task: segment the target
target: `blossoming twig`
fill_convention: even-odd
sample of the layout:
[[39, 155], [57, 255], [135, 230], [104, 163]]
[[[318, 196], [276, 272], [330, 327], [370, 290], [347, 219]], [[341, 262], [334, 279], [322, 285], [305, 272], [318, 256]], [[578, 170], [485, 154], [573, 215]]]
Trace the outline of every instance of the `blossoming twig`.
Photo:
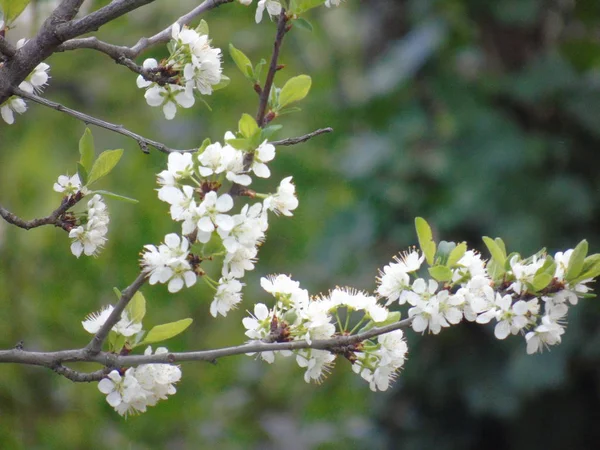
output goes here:
[[[133, 47], [122, 46], [110, 44], [100, 40], [95, 37], [72, 39], [66, 41], [57, 48], [58, 52], [68, 51], [85, 48], [99, 51], [109, 56], [119, 64], [126, 66], [131, 70], [137, 73], [145, 74], [139, 71], [140, 67], [133, 62], [133, 59], [137, 57], [152, 46], [168, 42], [171, 37], [171, 25], [160, 32], [149, 38], [141, 38]], [[234, 0], [207, 0], [186, 14], [180, 17], [177, 21], [182, 26], [189, 23], [200, 15], [223, 4], [232, 2]]]
[[133, 296], [147, 280], [147, 275], [144, 273], [140, 273], [134, 282], [123, 291], [119, 301], [105, 322], [86, 347], [85, 350], [89, 355], [94, 355], [99, 353], [105, 340], [107, 337], [110, 330], [119, 320], [123, 311]]
[[151, 146], [164, 153], [170, 153], [177, 152], [181, 153], [198, 151], [196, 148], [182, 150], [178, 149], [173, 149], [159, 142], [146, 138], [127, 129], [120, 125], [114, 124], [94, 117], [76, 110], [74, 110], [63, 105], [32, 94], [27, 93], [17, 88], [11, 89], [15, 95], [28, 99], [37, 103], [67, 114], [72, 116], [82, 121], [86, 124], [92, 124], [98, 126], [134, 139], [138, 144], [141, 150], [145, 153], [149, 153], [148, 146]]
[[27, 221], [20, 218], [6, 209], [0, 206], [0, 216], [9, 223], [16, 226], [27, 230], [41, 226], [54, 224], [64, 229], [68, 224], [59, 218], [71, 207], [81, 200], [82, 196], [73, 195], [69, 197], [65, 197], [61, 205], [48, 216]]
[[[0, 363], [13, 363], [44, 366], [75, 382], [100, 381], [112, 367], [132, 367], [150, 363], [175, 364], [180, 362], [199, 361], [213, 362], [222, 357], [240, 355], [248, 353], [257, 353], [288, 350], [315, 349], [334, 351], [338, 348], [361, 342], [368, 339], [410, 326], [413, 319], [409, 318], [390, 325], [373, 328], [365, 332], [348, 336], [338, 336], [331, 339], [313, 340], [310, 344], [303, 340], [289, 342], [267, 343], [252, 343], [212, 350], [142, 355], [120, 355], [104, 352], [90, 353], [87, 347], [81, 349], [52, 352], [32, 352], [18, 348], [0, 351]], [[66, 362], [93, 362], [104, 364], [106, 368], [90, 373], [81, 373], [62, 365]], [[134, 283], [124, 291], [121, 301], [124, 309], [126, 305], [123, 299], [129, 289], [131, 297], [139, 287], [135, 288], [136, 282], [141, 281], [139, 276]], [[110, 330], [114, 322], [106, 329]], [[110, 320], [105, 323], [109, 324]]]

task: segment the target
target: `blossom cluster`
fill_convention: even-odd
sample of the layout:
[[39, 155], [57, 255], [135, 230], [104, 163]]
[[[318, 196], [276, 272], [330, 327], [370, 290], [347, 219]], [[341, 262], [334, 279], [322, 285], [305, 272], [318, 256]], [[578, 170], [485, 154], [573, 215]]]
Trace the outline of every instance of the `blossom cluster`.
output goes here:
[[[36, 66], [32, 72], [19, 84], [19, 89], [25, 92], [32, 94], [34, 93], [39, 94], [47, 84], [49, 78], [48, 71], [50, 67], [48, 64], [42, 62]], [[17, 96], [12, 96], [0, 105], [0, 114], [3, 120], [8, 124], [14, 124], [14, 113], [22, 114], [27, 110], [27, 106], [24, 100]], [[26, 43], [26, 39], [22, 39], [17, 42], [17, 49], [21, 48]]]
[[[517, 253], [508, 260], [509, 268], [500, 279], [494, 280], [489, 271], [489, 266], [476, 251], [469, 250], [452, 266], [449, 279], [443, 283], [430, 279], [419, 278], [414, 274], [420, 269], [425, 257], [416, 250], [409, 250], [381, 270], [376, 293], [387, 299], [387, 305], [396, 302], [401, 305], [408, 303], [410, 307], [408, 314], [412, 319], [413, 331], [437, 334], [444, 328], [457, 324], [463, 320], [485, 324], [495, 320], [494, 334], [497, 339], [504, 339], [510, 335], [523, 334], [527, 343], [527, 353], [534, 353], [548, 346], [559, 344], [565, 327], [565, 319], [569, 304], [575, 305], [578, 299], [586, 294], [589, 289], [586, 285], [592, 278], [571, 283], [564, 278], [573, 250], [555, 253], [554, 258], [546, 255], [536, 255], [523, 260]], [[551, 270], [543, 289], [535, 289], [536, 280], [543, 275], [548, 268]]]
[[81, 215], [77, 219], [76, 225], [69, 232], [69, 237], [73, 240], [71, 246], [71, 251], [76, 257], [80, 257], [82, 253], [88, 256], [96, 256], [103, 247], [106, 241], [106, 236], [110, 219], [106, 205], [102, 196], [98, 194], [94, 194], [92, 198], [87, 203], [87, 210]]
[[[284, 274], [261, 279], [262, 288], [275, 297], [276, 301], [272, 309], [261, 303], [255, 305], [254, 314], [242, 320], [251, 343], [270, 342], [287, 342], [297, 340], [304, 340], [309, 344], [315, 340], [331, 339], [336, 336], [352, 334], [347, 329], [352, 317], [358, 315], [358, 321], [352, 331], [368, 324], [383, 325], [390, 316], [389, 310], [377, 301], [376, 297], [348, 288], [337, 288], [325, 295], [310, 298], [307, 290], [300, 288], [299, 283]], [[387, 335], [381, 336], [375, 341], [370, 340], [332, 351], [313, 349], [304, 349], [293, 351], [282, 351], [276, 352], [283, 356], [295, 355], [297, 364], [305, 370], [304, 378], [306, 382], [320, 382], [331, 369], [338, 353], [344, 355], [353, 365], [353, 370], [369, 382], [372, 390], [386, 390], [403, 365], [407, 347], [400, 329]], [[269, 363], [275, 360], [275, 352], [260, 352], [260, 357]], [[346, 325], [342, 325], [340, 314], [344, 309]]]
[[[110, 371], [109, 375], [98, 383], [98, 390], [107, 395], [106, 400], [120, 415], [125, 416], [146, 411], [148, 406], [154, 406], [159, 400], [163, 400], [176, 393], [175, 383], [180, 380], [182, 375], [180, 367], [166, 364], [146, 364], [136, 367], [129, 368], [124, 372], [117, 370]], [[165, 354], [169, 351], [164, 347], [156, 348], [155, 354]], [[152, 356], [152, 350], [149, 345], [143, 354]]]
[[198, 91], [201, 95], [211, 95], [214, 88], [222, 81], [221, 54], [221, 49], [211, 47], [207, 32], [203, 33], [203, 23], [194, 30], [185, 26], [182, 28], [178, 23], [174, 23], [171, 28], [170, 55], [164, 62], [159, 63], [156, 59], [150, 58], [144, 61], [143, 68], [148, 71], [177, 80], [173, 83], [161, 83], [147, 80], [142, 74], [137, 77], [137, 87], [146, 88], [145, 97], [149, 106], [161, 107], [166, 119], [170, 120], [174, 118], [178, 107], [189, 108], [195, 104], [194, 92]]
[[[205, 275], [199, 266], [203, 259], [213, 259], [215, 255], [224, 257], [220, 278], [212, 284], [216, 291], [210, 310], [212, 316], [225, 315], [241, 301], [242, 278], [246, 271], [253, 270], [259, 247], [264, 240], [268, 225], [268, 211], [289, 216], [298, 205], [291, 177], [283, 178], [275, 194], [258, 194], [252, 191], [250, 198], [263, 198], [263, 202], [243, 205], [239, 213], [233, 213], [234, 205], [233, 197], [228, 193], [219, 193], [225, 181], [235, 183], [244, 189], [253, 182], [250, 174], [267, 179], [271, 174], [267, 165], [275, 156], [275, 147], [265, 140], [253, 150], [242, 151], [226, 143], [236, 138], [232, 132], [227, 132], [223, 144], [216, 142], [205, 146], [197, 153], [170, 153], [167, 168], [158, 174], [158, 198], [170, 205], [170, 215], [173, 220], [181, 223], [181, 238], [173, 233], [165, 237], [165, 243], [159, 246], [147, 245], [142, 256], [142, 265], [150, 277], [150, 283], [168, 283], [170, 292], [177, 292], [184, 286], [192, 286], [196, 281], [197, 275]], [[192, 247], [198, 243], [201, 254], [192, 253]], [[207, 247], [218, 248], [210, 253], [205, 252]], [[251, 160], [246, 169], [245, 162], [249, 156]], [[210, 283], [210, 277], [204, 276], [205, 280]]]

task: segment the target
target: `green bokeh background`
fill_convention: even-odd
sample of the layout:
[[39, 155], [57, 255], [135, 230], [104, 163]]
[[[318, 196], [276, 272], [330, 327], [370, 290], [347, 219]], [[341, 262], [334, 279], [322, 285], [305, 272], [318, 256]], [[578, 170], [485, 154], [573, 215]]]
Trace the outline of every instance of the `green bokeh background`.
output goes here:
[[[284, 43], [277, 83], [301, 72], [313, 76], [313, 88], [298, 114], [281, 117], [281, 139], [330, 125], [336, 132], [294, 147], [279, 148], [272, 179], [256, 185], [270, 191], [283, 177], [293, 174], [301, 204], [293, 218], [273, 218], [256, 270], [247, 275], [243, 305], [225, 318], [213, 319], [208, 312], [212, 293], [201, 284], [170, 296], [164, 286], [143, 287], [148, 302], [147, 327], [185, 317], [194, 318], [193, 327], [167, 344], [171, 351], [205, 349], [238, 344], [245, 340], [240, 320], [256, 301], [269, 301], [258, 288], [261, 275], [289, 272], [314, 294], [341, 284], [373, 291], [377, 272], [398, 251], [416, 243], [412, 222], [416, 215], [428, 218], [438, 238], [468, 242], [481, 250], [481, 235], [502, 236], [510, 249], [526, 254], [545, 246], [551, 252], [572, 247], [584, 237], [597, 252], [600, 244], [600, 180], [598, 176], [600, 129], [600, 4], [595, 0], [436, 0], [373, 0], [314, 10], [309, 16], [315, 31], [292, 30]], [[108, 406], [94, 384], [75, 384], [42, 368], [3, 364], [0, 373], [0, 447], [10, 449], [188, 449], [207, 448], [230, 449], [394, 448], [403, 449], [595, 449], [600, 436], [600, 305], [591, 299], [570, 310], [564, 343], [541, 355], [527, 356], [522, 337], [496, 342], [489, 328], [464, 323], [437, 336], [409, 336], [410, 356], [403, 374], [388, 393], [372, 393], [341, 359], [332, 375], [320, 386], [304, 384], [301, 371], [291, 359], [272, 366], [244, 356], [222, 359], [217, 364], [185, 363], [177, 396], [125, 421]], [[27, 350], [55, 350], [83, 346], [89, 338], [79, 323], [86, 314], [114, 301], [113, 286], [124, 287], [136, 277], [140, 249], [178, 229], [155, 194], [155, 174], [165, 167], [165, 154], [143, 155], [132, 140], [92, 127], [97, 149], [126, 148], [123, 160], [100, 187], [140, 200], [137, 206], [108, 200], [111, 214], [109, 242], [99, 258], [73, 258], [66, 233], [48, 226], [28, 232], [0, 223], [0, 348], [10, 348], [22, 339]], [[257, 96], [226, 54], [223, 68], [233, 82], [207, 99], [213, 112], [199, 104], [166, 122], [159, 109], [148, 107], [132, 73], [97, 52], [83, 50], [51, 56], [51, 79], [44, 96], [180, 149], [197, 146], [207, 137], [219, 141], [244, 112], [255, 113]], [[0, 125], [0, 203], [24, 219], [49, 214], [61, 199], [51, 188], [59, 173], [73, 173], [83, 124], [63, 114], [32, 104], [13, 126]], [[253, 23], [254, 8], [231, 3], [205, 15], [214, 45], [226, 49], [230, 41], [255, 61], [269, 57], [275, 29], [272, 22]], [[102, 28], [97, 36], [112, 43], [129, 45], [169, 25], [198, 2], [156, 2]], [[164, 48], [153, 48], [145, 57], [164, 57]], [[43, 17], [44, 2], [38, 2], [38, 18]], [[93, 9], [108, 2], [85, 2]]]

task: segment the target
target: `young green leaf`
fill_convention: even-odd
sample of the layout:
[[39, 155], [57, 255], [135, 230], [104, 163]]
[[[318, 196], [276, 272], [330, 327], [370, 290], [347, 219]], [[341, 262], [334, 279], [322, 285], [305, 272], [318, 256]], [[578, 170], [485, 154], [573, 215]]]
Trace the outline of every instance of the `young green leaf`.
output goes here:
[[139, 203], [139, 201], [135, 199], [124, 196], [104, 190], [96, 190], [91, 193], [95, 193], [103, 195], [107, 197], [126, 202], [131, 203]]
[[242, 73], [243, 75], [252, 80], [255, 78], [252, 64], [249, 58], [240, 50], [236, 48], [230, 42], [229, 48], [230, 55], [236, 65]]
[[312, 32], [313, 30], [312, 24], [307, 20], [300, 17], [294, 19], [292, 23], [299, 28], [307, 31]]
[[393, 324], [399, 321], [401, 317], [401, 313], [398, 311], [394, 311], [389, 313], [385, 321], [376, 323], [372, 319], [364, 326], [360, 329], [358, 333], [362, 333], [367, 331], [375, 327], [375, 326], [380, 327]]
[[88, 174], [86, 169], [82, 164], [78, 162], [77, 165], [77, 172], [79, 176], [82, 186], [86, 186], [88, 179]]
[[535, 292], [538, 292], [545, 288], [549, 285], [553, 278], [553, 276], [545, 272], [535, 275], [531, 284]]
[[[94, 143], [92, 134], [90, 129], [86, 128], [79, 142], [80, 163], [85, 169], [87, 174], [91, 169], [94, 161], [95, 155]], [[87, 184], [82, 180], [83, 185]]]
[[504, 266], [506, 258], [505, 254], [496, 242], [496, 241], [484, 235], [483, 240], [494, 260], [497, 261], [500, 266]]
[[212, 144], [210, 138], [205, 138], [200, 147], [199, 146], [198, 154], [199, 154], [203, 153], [206, 148], [207, 147]]
[[116, 287], [113, 287], [113, 290], [116, 295], [118, 300], [122, 299], [121, 298], [121, 294], [122, 295], [120, 290]]
[[260, 130], [254, 118], [248, 114], [244, 113], [241, 118], [238, 125], [239, 131], [242, 136], [249, 139], [256, 133]]
[[497, 245], [500, 249], [505, 257], [506, 257], [507, 253], [506, 252], [506, 248], [505, 244], [501, 238], [498, 237], [494, 239]]
[[432, 232], [430, 227], [426, 220], [418, 216], [415, 220], [415, 225], [418, 239], [420, 247], [429, 265], [433, 265], [434, 261], [434, 257], [436, 249], [436, 245], [433, 239]]
[[465, 242], [461, 242], [463, 243], [458, 244], [451, 252], [446, 263], [447, 267], [453, 267], [464, 255], [467, 249], [467, 246]]
[[107, 150], [101, 153], [94, 163], [91, 169], [89, 174], [88, 185], [90, 185], [96, 181], [107, 175], [116, 165], [119, 161], [123, 153], [123, 149], [119, 149], [115, 150]]
[[195, 30], [198, 34], [203, 35], [209, 35], [209, 27], [207, 23], [204, 19], [202, 19], [199, 24], [196, 28]]
[[275, 124], [273, 125], [269, 125], [262, 129], [261, 134], [261, 142], [265, 140], [266, 139], [270, 139], [273, 135], [275, 133], [284, 127], [281, 126], [283, 125]]
[[325, 0], [295, 0], [295, 9], [290, 11], [295, 14], [300, 14], [309, 10], [316, 7], [323, 5], [325, 2]]
[[456, 245], [454, 242], [450, 242], [442, 240], [438, 244], [436, 252], [434, 259], [434, 263], [437, 264], [446, 265], [450, 254], [455, 247], [456, 249]]
[[441, 282], [450, 281], [452, 278], [452, 272], [447, 266], [441, 265], [435, 265], [428, 269], [430, 275], [436, 280]]
[[299, 75], [288, 80], [283, 87], [279, 95], [279, 109], [280, 109], [291, 103], [302, 100], [308, 93], [310, 89], [312, 81], [309, 75]]
[[577, 278], [571, 281], [572, 284], [576, 284], [584, 280], [598, 277], [600, 274], [600, 254], [594, 254], [585, 258], [583, 267], [581, 273], [577, 277]]
[[30, 0], [0, 0], [0, 9], [2, 10], [4, 17], [5, 25], [10, 25], [23, 11], [30, 2]]
[[145, 337], [143, 341], [139, 345], [145, 345], [163, 341], [171, 338], [183, 332], [193, 321], [191, 318], [186, 318], [178, 321], [160, 325], [158, 325], [152, 328]]
[[226, 87], [230, 84], [231, 81], [230, 78], [225, 75], [221, 75], [220, 81], [217, 84], [212, 86], [213, 91], [216, 91], [222, 89]]
[[568, 282], [578, 277], [582, 271], [587, 254], [588, 250], [588, 244], [586, 240], [582, 240], [575, 248], [570, 258], [567, 270], [565, 276], [565, 280]]
[[266, 65], [266, 61], [263, 57], [255, 67], [254, 72], [255, 81], [259, 81], [262, 74], [262, 71], [265, 65]]
[[129, 303], [125, 309], [128, 315], [130, 321], [136, 323], [140, 323], [143, 319], [145, 315], [146, 311], [146, 301], [144, 295], [139, 291], [134, 294], [134, 295]]
[[246, 150], [250, 148], [250, 143], [248, 139], [245, 139], [238, 138], [234, 139], [230, 139], [226, 141], [226, 143], [239, 150]]

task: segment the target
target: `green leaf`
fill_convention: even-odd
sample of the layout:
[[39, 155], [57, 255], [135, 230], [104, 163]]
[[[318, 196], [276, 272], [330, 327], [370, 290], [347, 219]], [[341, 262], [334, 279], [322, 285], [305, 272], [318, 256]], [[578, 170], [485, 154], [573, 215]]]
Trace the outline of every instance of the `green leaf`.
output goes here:
[[30, 2], [30, 0], [0, 0], [0, 8], [3, 12], [5, 24], [7, 26], [11, 24], [23, 11]]
[[287, 107], [277, 112], [277, 115], [280, 116], [296, 112], [298, 112], [302, 111], [301, 108], [297, 107]]
[[299, 28], [307, 31], [311, 32], [313, 31], [313, 27], [311, 23], [307, 20], [299, 17], [299, 18], [294, 19], [292, 23]]
[[241, 118], [238, 125], [239, 133], [246, 138], [251, 138], [255, 133], [259, 132], [260, 129], [257, 124], [254, 118], [248, 114], [244, 113]]
[[434, 257], [436, 249], [436, 245], [434, 241], [433, 242], [432, 232], [430, 227], [426, 220], [418, 216], [415, 220], [415, 225], [418, 239], [420, 247], [429, 265], [433, 265], [434, 261]]
[[565, 276], [565, 280], [569, 282], [579, 276], [583, 269], [586, 255], [587, 257], [588, 248], [588, 244], [586, 240], [582, 240], [575, 248], [570, 258], [567, 270]]
[[401, 317], [401, 313], [398, 311], [394, 311], [389, 313], [385, 321], [376, 323], [372, 319], [364, 326], [360, 329], [358, 333], [362, 333], [367, 331], [375, 327], [375, 326], [380, 327], [393, 324], [399, 321]]
[[452, 279], [452, 272], [447, 266], [441, 265], [435, 265], [428, 269], [430, 275], [436, 280], [442, 282], [448, 281]]
[[96, 190], [91, 193], [95, 193], [103, 195], [107, 197], [126, 202], [131, 203], [139, 203], [139, 201], [135, 199], [124, 196], [104, 190]]
[[263, 57], [255, 67], [254, 72], [255, 81], [259, 81], [262, 74], [262, 71], [265, 65], [266, 65], [266, 61]]
[[235, 138], [237, 139], [230, 139], [226, 141], [226, 143], [239, 150], [246, 150], [251, 147], [248, 139]]
[[134, 295], [125, 309], [127, 313], [130, 320], [134, 323], [138, 323], [142, 322], [146, 312], [146, 301], [144, 295], [139, 291], [134, 294]]
[[488, 262], [487, 266], [488, 274], [489, 272], [491, 278], [495, 281], [500, 279], [506, 272], [506, 270], [504, 266], [499, 264], [496, 260], [492, 259], [492, 260]]
[[[85, 169], [87, 174], [91, 169], [94, 161], [95, 155], [95, 151], [93, 137], [90, 129], [86, 128], [79, 142], [80, 163]], [[85, 183], [81, 182], [85, 185]]]
[[269, 125], [262, 129], [261, 134], [261, 141], [264, 141], [265, 139], [269, 140], [273, 135], [275, 133], [281, 129], [283, 128], [283, 126], [278, 124], [274, 124], [276, 125]]
[[203, 35], [208, 35], [209, 33], [209, 27], [207, 23], [204, 19], [202, 19], [199, 24], [196, 28], [195, 30], [198, 34]]
[[107, 150], [101, 153], [94, 163], [89, 175], [88, 185], [90, 185], [96, 181], [107, 175], [116, 165], [119, 161], [123, 153], [123, 149], [118, 149], [116, 150]]
[[501, 238], [498, 237], [494, 239], [497, 245], [500, 249], [505, 257], [506, 257], [507, 253], [506, 252], [506, 248], [505, 244]]
[[288, 80], [283, 87], [279, 95], [279, 109], [284, 107], [289, 104], [295, 102], [302, 100], [308, 93], [310, 89], [312, 81], [309, 75], [299, 75]]
[[240, 50], [236, 48], [230, 42], [229, 47], [229, 52], [234, 62], [243, 75], [252, 80], [256, 79], [255, 78], [253, 67], [251, 62], [249, 58]]
[[463, 243], [458, 244], [451, 252], [446, 263], [447, 267], [453, 267], [464, 255], [467, 249], [467, 246], [465, 242], [461, 242]]
[[571, 281], [572, 285], [587, 279], [594, 278], [600, 275], [600, 254], [595, 254], [589, 256], [585, 258], [583, 266], [581, 273], [577, 277], [577, 278]]
[[506, 257], [504, 253], [500, 247], [496, 242], [496, 241], [484, 235], [483, 240], [493, 258], [500, 266], [504, 266], [505, 260], [506, 262]]
[[221, 75], [221, 78], [218, 84], [212, 86], [213, 91], [216, 91], [222, 89], [226, 87], [230, 84], [231, 80], [230, 78], [225, 75]]
[[440, 264], [445, 265], [448, 260], [449, 256], [452, 251], [457, 245], [453, 242], [448, 242], [443, 240], [439, 242], [437, 250], [434, 259], [434, 264]]
[[325, 0], [295, 0], [295, 8], [290, 12], [296, 14], [300, 14], [309, 10], [316, 7], [323, 5], [325, 2]]
[[139, 345], [145, 345], [163, 341], [171, 338], [183, 332], [193, 321], [191, 318], [186, 318], [178, 321], [155, 326], [150, 330], [143, 341]]
[[535, 275], [531, 284], [535, 292], [536, 292], [540, 291], [545, 288], [549, 285], [553, 278], [553, 276], [548, 273], [544, 272], [536, 275]]
[[86, 186], [88, 179], [88, 175], [87, 171], [84, 166], [83, 166], [78, 161], [77, 166], [77, 172], [79, 176], [82, 186]]
[[210, 138], [205, 138], [200, 147], [199, 148], [198, 152], [199, 154], [203, 153], [206, 148], [207, 147], [212, 144]]

